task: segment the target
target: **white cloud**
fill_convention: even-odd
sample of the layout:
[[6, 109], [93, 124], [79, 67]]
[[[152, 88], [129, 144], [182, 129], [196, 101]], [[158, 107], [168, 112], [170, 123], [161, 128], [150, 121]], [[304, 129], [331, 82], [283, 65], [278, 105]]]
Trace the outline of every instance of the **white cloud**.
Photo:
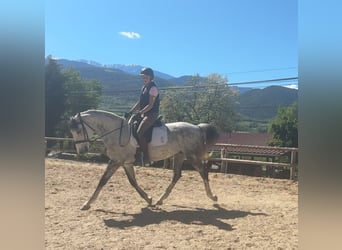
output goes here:
[[139, 33], [133, 32], [129, 32], [121, 31], [123, 32], [119, 32], [119, 34], [126, 37], [130, 39], [139, 39], [141, 37]]

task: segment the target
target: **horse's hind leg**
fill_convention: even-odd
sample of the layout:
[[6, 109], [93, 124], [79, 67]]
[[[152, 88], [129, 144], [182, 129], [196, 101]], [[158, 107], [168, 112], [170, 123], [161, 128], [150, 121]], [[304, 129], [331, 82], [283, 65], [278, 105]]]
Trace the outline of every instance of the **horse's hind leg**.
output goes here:
[[209, 183], [209, 179], [208, 174], [209, 170], [207, 166], [204, 164], [202, 162], [199, 158], [195, 157], [192, 157], [189, 159], [194, 168], [199, 172], [203, 180], [207, 196], [212, 200], [216, 202], [218, 200], [217, 196], [212, 194], [211, 189]]
[[81, 208], [81, 210], [87, 210], [90, 208], [90, 204], [95, 201], [99, 194], [103, 186], [107, 183], [110, 178], [120, 166], [118, 163], [111, 160], [110, 160], [104, 173], [100, 180], [96, 189], [93, 194], [90, 198]]
[[156, 205], [162, 205], [164, 199], [165, 199], [168, 197], [172, 190], [175, 185], [180, 178], [181, 176], [182, 164], [184, 161], [185, 157], [183, 153], [181, 152], [174, 156], [174, 162], [173, 177], [170, 184], [169, 185], [164, 193], [158, 200], [156, 203]]
[[135, 176], [135, 172], [133, 166], [124, 166], [124, 169], [130, 183], [136, 190], [142, 198], [146, 200], [146, 201], [150, 206], [152, 203], [152, 198], [147, 195], [140, 187], [137, 183]]

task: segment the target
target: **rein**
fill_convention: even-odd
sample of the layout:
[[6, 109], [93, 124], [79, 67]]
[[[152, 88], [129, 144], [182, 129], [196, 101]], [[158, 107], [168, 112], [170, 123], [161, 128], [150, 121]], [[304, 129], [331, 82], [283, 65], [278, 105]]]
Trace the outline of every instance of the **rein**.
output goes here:
[[[74, 144], [83, 143], [87, 142], [92, 143], [99, 139], [100, 139], [118, 130], [120, 130], [119, 141], [119, 145], [122, 147], [126, 146], [129, 142], [129, 139], [126, 144], [122, 144], [121, 141], [122, 135], [122, 131], [123, 127], [129, 126], [127, 125], [123, 125], [124, 120], [122, 118], [121, 123], [121, 124], [119, 128], [116, 128], [104, 133], [104, 134], [94, 137], [92, 138], [94, 139], [89, 139], [88, 133], [86, 127], [86, 126], [90, 128], [94, 133], [95, 131], [95, 129], [83, 120], [81, 116], [79, 116], [80, 122], [84, 136], [84, 140], [75, 141]], [[130, 137], [127, 138], [130, 138], [131, 135], [128, 136]], [[130, 130], [129, 130], [130, 132], [132, 131]]]

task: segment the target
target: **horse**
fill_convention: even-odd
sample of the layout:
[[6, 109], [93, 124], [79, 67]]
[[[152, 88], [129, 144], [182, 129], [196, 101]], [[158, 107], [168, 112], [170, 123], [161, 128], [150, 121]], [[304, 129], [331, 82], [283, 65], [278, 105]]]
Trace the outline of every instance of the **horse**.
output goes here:
[[135, 177], [134, 164], [137, 144], [131, 143], [132, 139], [131, 120], [127, 120], [123, 117], [107, 111], [93, 109], [78, 113], [70, 118], [70, 129], [76, 149], [77, 154], [87, 152], [91, 142], [102, 138], [106, 150], [106, 154], [110, 160], [94, 192], [89, 199], [80, 209], [83, 210], [88, 210], [90, 206], [97, 198], [102, 188], [108, 181], [120, 166], [123, 167], [130, 183], [144, 200], [152, 207], [162, 205], [164, 200], [168, 197], [177, 182], [181, 176], [182, 167], [184, 160], [187, 160], [199, 173], [203, 180], [207, 196], [213, 201], [217, 202], [217, 196], [212, 194], [209, 184], [208, 174], [209, 168], [206, 163], [208, 158], [207, 152], [211, 146], [215, 144], [219, 136], [218, 129], [214, 126], [209, 124], [203, 123], [196, 125], [185, 122], [181, 122], [165, 123], [167, 134], [167, 141], [164, 145], [154, 146], [149, 144], [150, 159], [155, 162], [167, 159], [173, 157], [173, 176], [170, 184], [154, 205], [152, 205], [152, 199], [138, 184]]

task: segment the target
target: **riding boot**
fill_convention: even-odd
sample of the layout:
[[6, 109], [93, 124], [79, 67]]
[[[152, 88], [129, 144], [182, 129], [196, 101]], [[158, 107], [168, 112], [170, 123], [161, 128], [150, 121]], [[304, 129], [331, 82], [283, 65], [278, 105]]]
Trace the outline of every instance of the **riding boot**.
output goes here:
[[150, 161], [148, 149], [148, 144], [146, 138], [141, 138], [139, 142], [140, 142], [141, 152], [142, 150], [143, 156], [143, 165], [146, 166], [150, 166]]
[[138, 166], [142, 166], [143, 164], [143, 159], [142, 152], [140, 148], [141, 147], [137, 147], [135, 156], [135, 160], [134, 165]]

